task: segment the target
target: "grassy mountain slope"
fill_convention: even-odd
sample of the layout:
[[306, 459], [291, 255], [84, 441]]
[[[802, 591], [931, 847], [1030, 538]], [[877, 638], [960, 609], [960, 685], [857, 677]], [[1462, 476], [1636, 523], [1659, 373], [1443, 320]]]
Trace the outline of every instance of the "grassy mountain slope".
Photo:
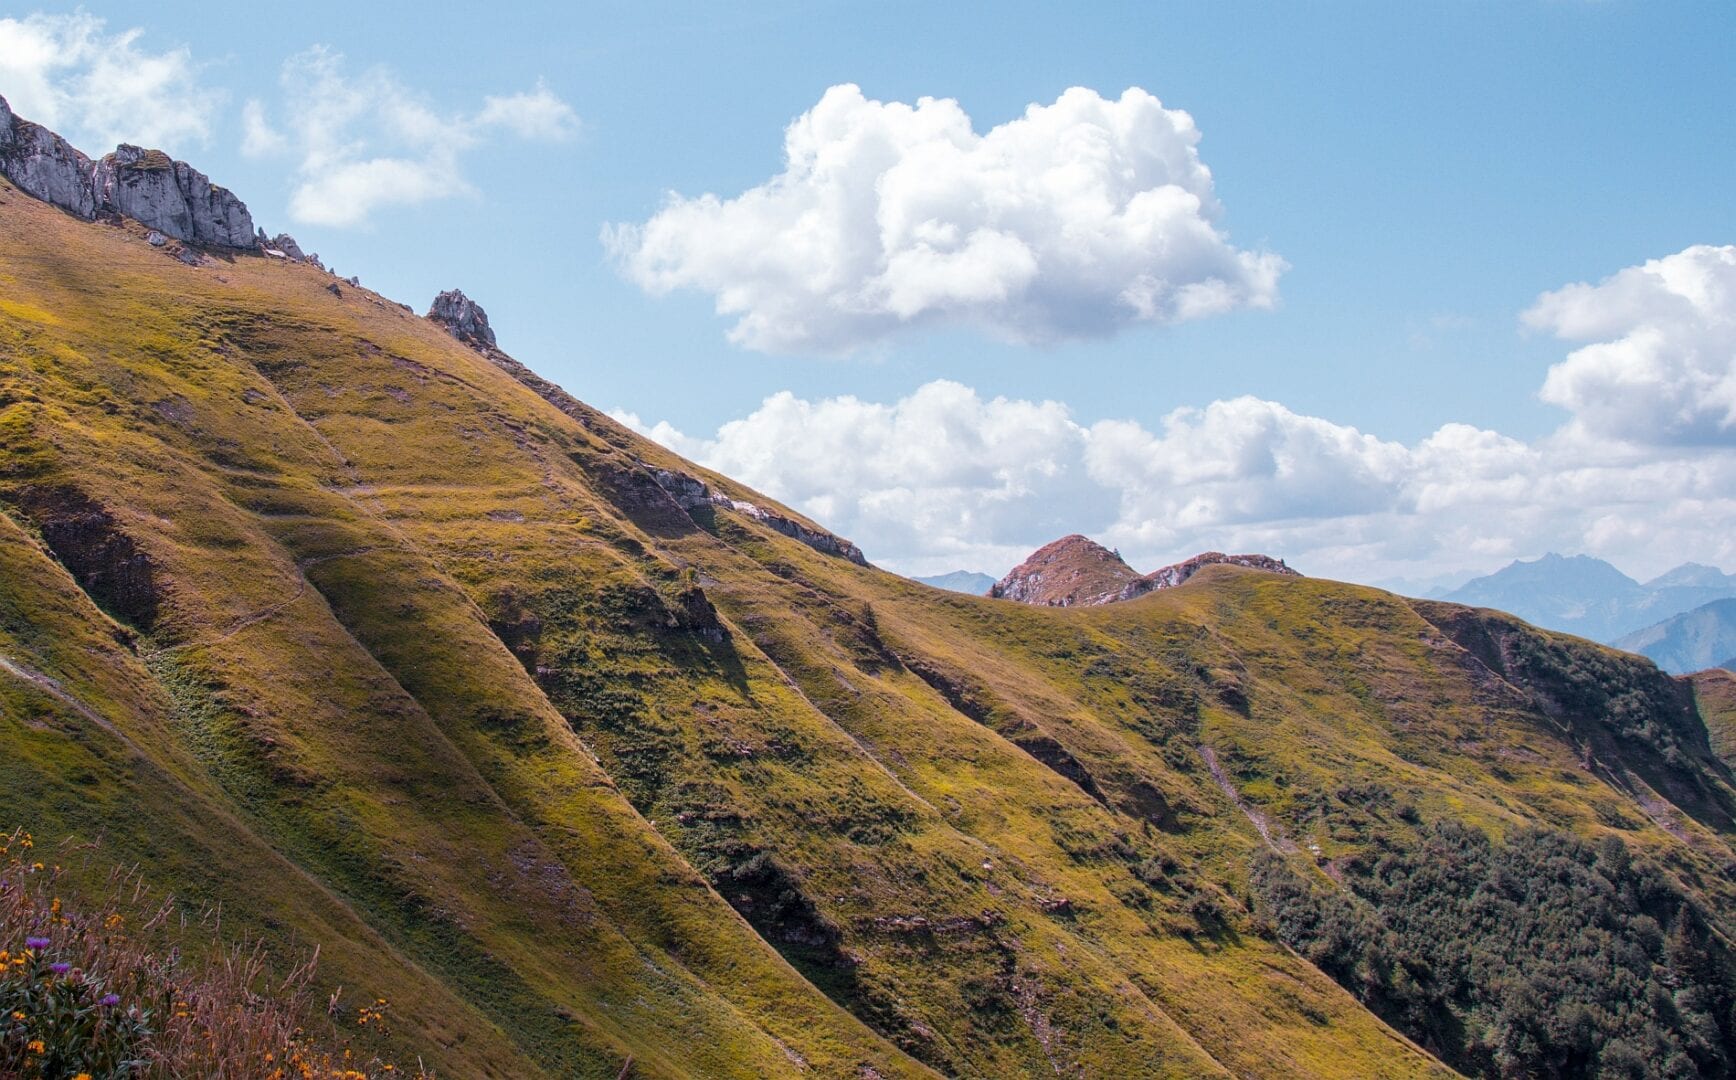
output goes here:
[[1263, 852], [1328, 891], [1383, 851], [1420, 849], [1430, 822], [1460, 820], [1498, 836], [1533, 825], [1625, 842], [1712, 909], [1729, 909], [1736, 795], [1685, 687], [1644, 662], [1486, 612], [1325, 582], [1212, 566], [1181, 587], [1103, 608], [1043, 608], [937, 591], [814, 549], [731, 507], [677, 502], [649, 469], [684, 473], [723, 497], [788, 512], [637, 437], [505, 361], [494, 362], [394, 304], [303, 266], [248, 256], [191, 268], [149, 247], [137, 228], [81, 223], [12, 192], [0, 198], [0, 820], [92, 840], [189, 899], [222, 899], [238, 923], [285, 949], [319, 941], [332, 984], [393, 999], [401, 1041], [448, 1075], [616, 1075], [630, 1056], [636, 1075], [1436, 1075], [1444, 1066], [1275, 936], [1255, 912], [1249, 874]]
[[1736, 674], [1723, 666], [1698, 672], [1690, 678], [1699, 712], [1709, 732], [1710, 743], [1714, 750], [1726, 763], [1736, 767]]

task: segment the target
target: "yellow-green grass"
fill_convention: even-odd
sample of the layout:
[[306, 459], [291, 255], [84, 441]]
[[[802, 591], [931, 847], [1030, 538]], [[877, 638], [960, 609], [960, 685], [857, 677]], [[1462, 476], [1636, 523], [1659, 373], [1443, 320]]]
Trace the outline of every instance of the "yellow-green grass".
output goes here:
[[1689, 678], [1695, 694], [1698, 710], [1709, 732], [1712, 748], [1726, 764], [1736, 763], [1736, 675], [1724, 669], [1716, 668], [1696, 673]]

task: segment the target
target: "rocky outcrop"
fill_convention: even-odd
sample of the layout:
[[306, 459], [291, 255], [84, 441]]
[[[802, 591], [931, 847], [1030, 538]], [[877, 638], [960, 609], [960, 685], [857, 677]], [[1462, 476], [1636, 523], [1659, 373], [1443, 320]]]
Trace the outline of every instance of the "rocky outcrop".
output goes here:
[[690, 512], [713, 504], [713, 496], [707, 485], [697, 478], [681, 472], [653, 467], [648, 468], [657, 482], [683, 510]]
[[869, 565], [861, 550], [852, 542], [824, 531], [811, 528], [791, 518], [748, 502], [731, 499], [726, 496], [713, 495], [713, 503], [756, 521], [777, 532], [794, 539], [822, 553], [839, 557], [862, 566]]
[[1080, 535], [1070, 535], [1039, 549], [990, 589], [989, 596], [1043, 606], [1093, 606], [1136, 598], [1149, 592], [1177, 587], [1208, 565], [1228, 564], [1282, 575], [1300, 576], [1281, 560], [1258, 554], [1229, 555], [1210, 551], [1141, 576], [1123, 561], [1120, 555]]
[[160, 596], [154, 563], [139, 549], [110, 510], [79, 489], [68, 486], [28, 486], [12, 494], [9, 499], [36, 528], [49, 549], [78, 582], [81, 588], [110, 614], [141, 629], [148, 629], [156, 618]]
[[255, 246], [253, 219], [245, 205], [227, 189], [212, 183], [206, 175], [184, 162], [172, 160], [165, 152], [124, 144], [96, 164], [93, 173], [94, 196], [100, 208], [133, 219], [176, 239], [207, 247], [249, 249]]
[[1138, 578], [1138, 574], [1122, 560], [1119, 555], [1081, 535], [1074, 534], [1053, 542], [1039, 549], [990, 589], [989, 596], [1042, 606], [1068, 606], [1098, 604], [1115, 598], [1123, 586]]
[[27, 194], [87, 219], [95, 216], [97, 208], [91, 177], [92, 167], [90, 160], [58, 135], [39, 125], [15, 116], [0, 97], [0, 172]]
[[206, 247], [250, 250], [256, 246], [255, 229], [247, 207], [228, 190], [214, 184], [200, 171], [161, 152], [124, 144], [95, 163], [54, 132], [16, 116], [0, 98], [0, 173], [28, 194], [86, 219], [109, 213], [131, 218], [168, 237]]
[[491, 349], [496, 348], [496, 340], [484, 310], [460, 290], [450, 290], [441, 293], [436, 297], [426, 317], [440, 325], [461, 341], [478, 348]]
[[266, 242], [262, 229], [259, 234], [262, 244], [281, 253], [289, 259], [300, 262], [311, 261], [318, 265], [317, 255], [311, 258], [303, 252], [296, 240], [290, 234], [282, 233]]
[[691, 513], [707, 506], [725, 509], [746, 517], [825, 554], [839, 557], [863, 566], [869, 565], [859, 547], [850, 541], [825, 531], [810, 527], [783, 514], [712, 491], [704, 482], [693, 476], [677, 471], [647, 466], [648, 471], [658, 484], [682, 509]]
[[1284, 561], [1261, 554], [1228, 555], [1217, 552], [1207, 552], [1140, 577], [1126, 585], [1113, 600], [1129, 600], [1153, 591], [1175, 587], [1184, 583], [1207, 565], [1232, 565], [1282, 575], [1301, 576], [1298, 572], [1287, 566]]

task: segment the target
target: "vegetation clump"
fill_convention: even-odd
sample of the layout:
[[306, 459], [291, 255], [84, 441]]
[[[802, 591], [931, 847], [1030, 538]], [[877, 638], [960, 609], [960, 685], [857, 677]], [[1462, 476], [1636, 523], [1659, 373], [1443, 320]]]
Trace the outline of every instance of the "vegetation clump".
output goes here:
[[1613, 834], [1594, 846], [1565, 833], [1540, 828], [1516, 832], [1499, 845], [1476, 829], [1444, 821], [1426, 829], [1419, 847], [1384, 854], [1365, 872], [1345, 874], [1345, 892], [1306, 881], [1275, 854], [1260, 857], [1250, 878], [1259, 911], [1279, 936], [1417, 1041], [1461, 1071], [1480, 1076], [1677, 1078], [1731, 1075], [1736, 1052], [1736, 962], [1702, 912], [1660, 870], [1634, 858]]
[[[174, 946], [163, 948], [175, 910], [172, 900], [146, 905], [144, 889], [131, 874], [115, 872], [109, 899], [93, 905], [62, 899], [70, 884], [58, 868], [38, 859], [30, 833], [18, 830], [0, 839], [0, 1076], [25, 1080], [112, 1080], [168, 1077], [369, 1080], [401, 1076], [431, 1079], [421, 1068], [402, 1070], [376, 1055], [313, 1040], [302, 1027], [311, 1011], [312, 960], [273, 980], [261, 949], [237, 944], [196, 959]], [[388, 1002], [378, 998], [357, 1009], [354, 1020], [362, 1034], [376, 1040], [384, 1031]], [[327, 1009], [337, 1023], [339, 1008], [335, 995]]]

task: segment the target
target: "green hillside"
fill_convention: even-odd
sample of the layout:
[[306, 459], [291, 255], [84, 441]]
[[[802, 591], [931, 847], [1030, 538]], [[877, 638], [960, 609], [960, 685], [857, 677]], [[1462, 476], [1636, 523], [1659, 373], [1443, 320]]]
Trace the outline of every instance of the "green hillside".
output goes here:
[[[1634, 976], [1666, 998], [1623, 1020], [1642, 1069], [1727, 1071], [1736, 792], [1686, 686], [1638, 659], [1485, 612], [1330, 582], [1210, 566], [1182, 587], [1095, 609], [1042, 608], [935, 590], [809, 545], [821, 527], [630, 433], [496, 354], [473, 350], [396, 304], [304, 265], [243, 254], [190, 267], [148, 244], [140, 227], [80, 222], [0, 185], [0, 827], [28, 826], [43, 846], [74, 839], [195, 906], [222, 902], [225, 932], [262, 939], [288, 959], [318, 944], [322, 989], [392, 1001], [396, 1052], [448, 1076], [1413, 1076], [1541, 1061], [1575, 1033], [1526, 1028], [1561, 991], [1596, 998]], [[1423, 993], [1448, 962], [1413, 949], [1392, 876], [1451, 841], [1467, 896], [1493, 876], [1557, 858], [1565, 881], [1611, 890], [1607, 945], [1525, 1011], [1475, 970]], [[1649, 890], [1652, 926], [1637, 924], [1620, 891]], [[1579, 1049], [1588, 1070], [1631, 1060], [1599, 1044]], [[1391, 937], [1371, 969], [1359, 933]], [[1528, 919], [1555, 899], [1513, 901]]]

